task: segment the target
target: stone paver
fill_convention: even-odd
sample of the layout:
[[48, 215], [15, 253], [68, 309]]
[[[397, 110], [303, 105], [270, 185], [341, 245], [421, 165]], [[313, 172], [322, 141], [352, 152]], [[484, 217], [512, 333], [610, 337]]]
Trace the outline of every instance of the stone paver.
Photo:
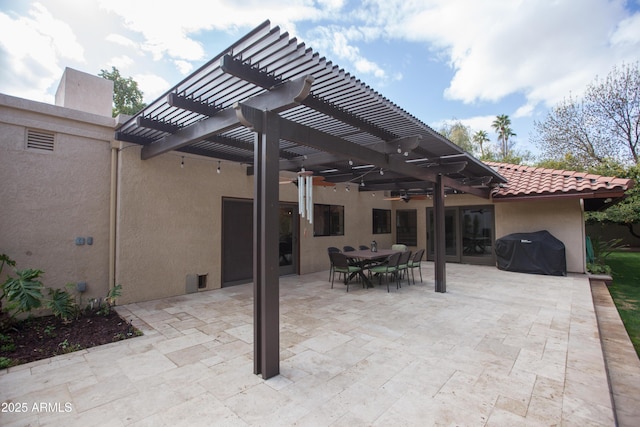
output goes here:
[[0, 412], [0, 426], [49, 425], [80, 426], [101, 425], [125, 426], [296, 425], [303, 426], [472, 425], [483, 426], [528, 425], [603, 426], [616, 424], [589, 281], [585, 276], [553, 277], [504, 272], [491, 267], [447, 264], [447, 294], [434, 293], [432, 263], [423, 263], [424, 282], [387, 293], [385, 286], [367, 290], [354, 285], [348, 294], [341, 285], [330, 290], [326, 272], [281, 278], [281, 375], [266, 381], [253, 374], [252, 286], [245, 285], [118, 307], [118, 311], [145, 332], [144, 336], [13, 368], [0, 372], [0, 403], [25, 404], [26, 412]]
[[626, 331], [604, 281], [592, 281], [592, 292], [602, 339], [602, 344], [610, 380], [611, 392], [619, 427], [635, 427], [640, 426], [640, 361]]

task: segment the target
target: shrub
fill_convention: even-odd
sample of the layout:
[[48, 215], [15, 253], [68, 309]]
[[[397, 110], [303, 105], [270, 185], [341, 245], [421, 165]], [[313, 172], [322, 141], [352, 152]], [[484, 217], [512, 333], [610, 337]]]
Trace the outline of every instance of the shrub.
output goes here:
[[593, 253], [594, 257], [593, 262], [587, 264], [587, 270], [593, 274], [604, 274], [611, 275], [612, 271], [610, 267], [607, 265], [606, 260], [611, 254], [615, 250], [620, 248], [622, 239], [612, 239], [606, 241], [594, 238], [592, 241]]
[[75, 297], [65, 290], [59, 289], [49, 289], [48, 291], [50, 299], [47, 303], [48, 307], [56, 317], [62, 318], [64, 321], [68, 321], [72, 319], [77, 319], [80, 313], [80, 307], [76, 302]]
[[16, 270], [17, 277], [8, 277], [2, 286], [2, 294], [0, 294], [0, 300], [6, 297], [7, 303], [6, 310], [12, 318], [17, 314], [20, 313], [28, 312], [41, 306], [43, 297], [42, 293], [43, 287], [42, 283], [39, 279], [43, 271], [36, 269]]
[[112, 307], [116, 305], [116, 300], [121, 294], [122, 289], [122, 285], [118, 284], [111, 288], [107, 294], [104, 298], [94, 298], [90, 300], [90, 309], [95, 310], [98, 314], [106, 316], [111, 312]]

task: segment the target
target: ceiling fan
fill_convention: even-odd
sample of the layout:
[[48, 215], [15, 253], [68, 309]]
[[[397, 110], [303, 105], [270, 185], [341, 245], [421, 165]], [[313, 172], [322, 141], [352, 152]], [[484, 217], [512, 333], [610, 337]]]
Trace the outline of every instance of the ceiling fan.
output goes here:
[[[335, 183], [325, 181], [325, 176], [314, 176], [312, 171], [304, 171], [297, 174], [299, 176], [313, 176], [313, 184], [315, 186], [332, 187], [336, 185]], [[298, 177], [283, 177], [281, 176], [279, 180], [280, 185], [288, 184], [292, 183], [296, 185], [298, 184]]]
[[387, 197], [383, 200], [398, 201], [403, 201], [407, 203], [411, 200], [425, 200], [428, 198], [427, 195], [421, 194], [415, 194], [407, 193], [397, 194], [392, 193], [390, 197]]

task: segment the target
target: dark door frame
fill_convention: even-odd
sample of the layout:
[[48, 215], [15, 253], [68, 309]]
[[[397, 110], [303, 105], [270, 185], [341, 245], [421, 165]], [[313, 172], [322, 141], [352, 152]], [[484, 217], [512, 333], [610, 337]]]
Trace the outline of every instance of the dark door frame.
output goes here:
[[[495, 265], [495, 255], [492, 250], [491, 256], [479, 256], [465, 255], [463, 213], [464, 210], [471, 209], [486, 209], [491, 212], [493, 221], [491, 225], [490, 236], [487, 237], [492, 249], [495, 242], [495, 210], [493, 205], [462, 205], [446, 207], [444, 218], [448, 212], [454, 212], [455, 242], [455, 254], [446, 254], [446, 237], [445, 240], [445, 258], [447, 262], [462, 263], [477, 265]], [[434, 260], [434, 252], [431, 251], [430, 235], [431, 225], [430, 212], [434, 209], [431, 207], [426, 207], [426, 214], [427, 250], [427, 260]], [[447, 231], [445, 228], [445, 236]]]

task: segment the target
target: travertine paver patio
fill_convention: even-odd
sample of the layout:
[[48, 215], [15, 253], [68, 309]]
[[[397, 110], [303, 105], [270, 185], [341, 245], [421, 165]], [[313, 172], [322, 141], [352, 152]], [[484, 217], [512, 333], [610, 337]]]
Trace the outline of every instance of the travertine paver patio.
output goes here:
[[[348, 294], [341, 285], [330, 290], [326, 272], [281, 278], [281, 375], [266, 381], [253, 374], [252, 288], [246, 285], [119, 307], [119, 311], [144, 331], [145, 336], [13, 368], [0, 374], [0, 402], [25, 403], [26, 413], [0, 413], [0, 426], [46, 425], [113, 426], [307, 425], [311, 426], [400, 425], [543, 426], [552, 425], [599, 426], [614, 425], [614, 418], [589, 282], [585, 276], [552, 277], [503, 272], [494, 268], [447, 264], [447, 294], [433, 293], [433, 265], [425, 262], [423, 272], [426, 282], [387, 293], [386, 288], [364, 289], [354, 286]], [[33, 404], [48, 404], [41, 412], [33, 411]]]

